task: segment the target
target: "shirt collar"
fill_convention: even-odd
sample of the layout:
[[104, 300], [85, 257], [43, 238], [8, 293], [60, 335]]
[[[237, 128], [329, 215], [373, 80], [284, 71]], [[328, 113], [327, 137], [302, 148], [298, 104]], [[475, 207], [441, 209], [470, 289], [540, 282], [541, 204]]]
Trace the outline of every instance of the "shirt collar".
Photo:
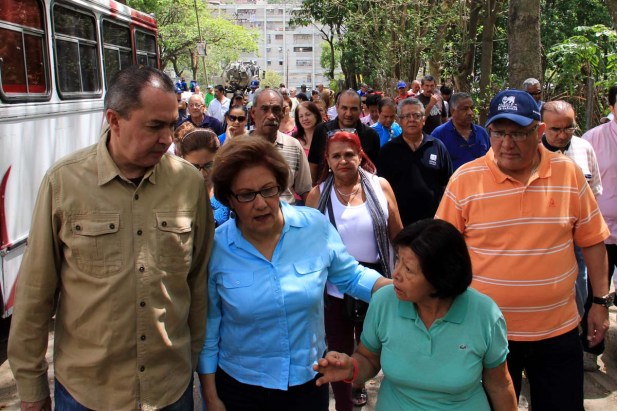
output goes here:
[[[106, 125], [102, 130], [97, 147], [97, 161], [98, 185], [101, 186], [106, 184], [115, 178], [118, 177], [128, 182], [129, 180], [123, 176], [110, 154], [107, 146], [110, 138], [111, 138], [111, 133], [109, 125]], [[151, 183], [156, 184], [155, 170], [158, 166], [158, 162], [157, 165], [147, 170], [142, 179], [148, 179]], [[165, 162], [165, 156], [160, 160]]]
[[[467, 290], [455, 298], [450, 308], [446, 314], [441, 320], [446, 322], [462, 324], [464, 320], [467, 312], [469, 302], [469, 291]], [[418, 314], [414, 304], [411, 302], [398, 300], [398, 313], [401, 317], [415, 320], [418, 318]]]
[[[485, 162], [497, 183], [502, 183], [512, 178], [500, 170], [496, 163], [492, 146], [485, 156]], [[551, 169], [549, 155], [549, 151], [544, 148], [540, 143], [537, 149], [540, 156], [540, 161], [536, 171], [539, 178], [547, 178], [551, 176]]]
[[[543, 134], [542, 139], [542, 143], [546, 149], [552, 152], [561, 152], [562, 150], [559, 148], [551, 145], [547, 140], [545, 134]], [[565, 152], [569, 149], [571, 143], [571, 139], [563, 150], [564, 153]]]

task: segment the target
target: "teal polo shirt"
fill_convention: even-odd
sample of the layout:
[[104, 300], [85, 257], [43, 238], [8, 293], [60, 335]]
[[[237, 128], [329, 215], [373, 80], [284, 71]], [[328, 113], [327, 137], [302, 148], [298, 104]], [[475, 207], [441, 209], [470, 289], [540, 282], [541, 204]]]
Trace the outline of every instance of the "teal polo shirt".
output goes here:
[[399, 300], [396, 296], [393, 286], [389, 285], [374, 293], [364, 324], [361, 341], [369, 351], [379, 354], [384, 375], [375, 411], [417, 410], [491, 410], [481, 380], [483, 368], [495, 368], [504, 362], [508, 353], [506, 326], [504, 318], [496, 304], [489, 297], [470, 288], [455, 299], [446, 316], [435, 321], [428, 331], [418, 315], [413, 303]]

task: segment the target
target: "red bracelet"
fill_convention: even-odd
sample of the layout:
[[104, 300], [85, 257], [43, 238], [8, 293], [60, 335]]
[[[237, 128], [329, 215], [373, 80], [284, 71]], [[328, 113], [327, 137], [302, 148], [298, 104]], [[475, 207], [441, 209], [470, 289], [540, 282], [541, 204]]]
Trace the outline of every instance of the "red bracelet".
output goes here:
[[342, 380], [342, 382], [347, 383], [352, 383], [357, 377], [359, 372], [359, 368], [357, 360], [353, 357], [351, 357], [351, 359], [353, 363], [354, 370], [351, 379], [346, 379]]

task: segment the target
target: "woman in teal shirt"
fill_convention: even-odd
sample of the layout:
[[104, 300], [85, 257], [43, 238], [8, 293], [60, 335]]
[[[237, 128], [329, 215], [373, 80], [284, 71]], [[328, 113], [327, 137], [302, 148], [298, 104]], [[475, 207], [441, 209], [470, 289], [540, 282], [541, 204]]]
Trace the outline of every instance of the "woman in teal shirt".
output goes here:
[[398, 260], [393, 276], [393, 285], [385, 287], [374, 295], [366, 317], [360, 345], [352, 357], [331, 351], [313, 367], [324, 376], [317, 380], [318, 385], [334, 381], [361, 382], [368, 380], [383, 368], [384, 379], [381, 385], [376, 410], [387, 411], [418, 409], [445, 410], [490, 410], [489, 400], [495, 410], [517, 410], [517, 404], [511, 379], [507, 370], [506, 357], [508, 352], [505, 322], [500, 310], [490, 298], [468, 287], [472, 280], [471, 262], [463, 237], [452, 225], [444, 221], [427, 219], [415, 223], [402, 230], [394, 241], [398, 254]]

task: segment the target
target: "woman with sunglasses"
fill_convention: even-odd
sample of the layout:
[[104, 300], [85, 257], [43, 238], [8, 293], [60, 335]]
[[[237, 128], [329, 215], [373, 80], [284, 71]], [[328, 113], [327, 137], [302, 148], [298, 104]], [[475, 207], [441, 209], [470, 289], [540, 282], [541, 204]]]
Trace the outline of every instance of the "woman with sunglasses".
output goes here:
[[210, 203], [213, 211], [215, 223], [217, 227], [229, 219], [229, 209], [220, 202], [214, 197], [211, 176], [215, 156], [220, 147], [220, 143], [215, 133], [209, 129], [203, 129], [197, 128], [185, 134], [176, 144], [176, 154], [189, 162], [201, 172], [204, 179], [205, 186], [210, 198]]
[[248, 112], [246, 106], [231, 106], [227, 113], [225, 115], [226, 132], [218, 136], [221, 145], [227, 141], [242, 135], [247, 135], [247, 130], [246, 128], [248, 120]]
[[311, 367], [325, 352], [323, 297], [326, 279], [344, 291], [364, 300], [369, 300], [373, 292], [391, 282], [374, 271], [361, 266], [346, 251], [337, 232], [323, 215], [314, 209], [291, 206], [280, 199], [282, 188], [288, 186], [289, 166], [277, 147], [266, 139], [253, 137], [237, 137], [223, 146], [217, 155], [212, 176], [215, 195], [232, 210], [235, 216], [216, 230], [212, 255], [209, 263], [207, 331], [197, 368], [207, 411], [274, 411], [283, 410], [306, 411], [327, 411], [329, 402], [328, 386], [316, 386], [317, 373]]
[[[376, 168], [362, 149], [359, 138], [356, 134], [346, 131], [337, 131], [326, 142], [325, 158], [328, 168], [324, 168], [318, 183], [310, 192], [306, 202], [307, 206], [314, 207], [326, 215], [339, 233], [349, 253], [363, 265], [374, 269], [386, 277], [391, 279], [394, 257], [391, 242], [402, 228], [396, 200], [392, 188], [386, 180], [375, 175]], [[346, 295], [333, 284], [328, 282], [325, 314], [326, 337], [329, 350], [339, 351], [351, 355], [362, 331], [364, 315], [368, 306]], [[336, 403], [336, 411], [351, 411], [354, 406], [364, 406], [367, 401], [367, 392], [363, 384], [352, 386], [343, 382], [333, 382], [332, 387]]]

